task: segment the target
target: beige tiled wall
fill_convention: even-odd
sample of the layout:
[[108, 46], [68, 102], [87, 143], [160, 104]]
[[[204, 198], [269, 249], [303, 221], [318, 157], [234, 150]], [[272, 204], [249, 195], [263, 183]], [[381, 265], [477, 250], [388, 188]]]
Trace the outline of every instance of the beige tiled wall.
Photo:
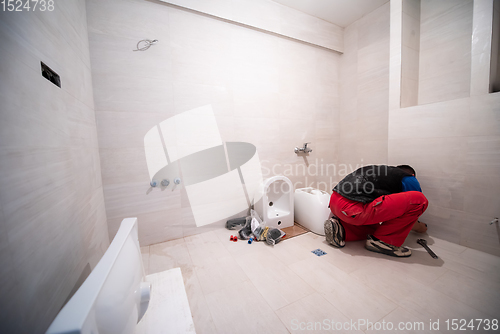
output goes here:
[[[410, 164], [415, 168], [424, 193], [430, 201], [428, 210], [421, 219], [429, 225], [429, 233], [452, 242], [498, 255], [500, 254], [500, 233], [497, 225], [490, 225], [489, 222], [500, 215], [500, 180], [497, 175], [500, 170], [500, 93], [488, 94], [492, 14], [493, 0], [475, 0], [473, 11], [473, 35], [469, 37], [469, 45], [472, 45], [471, 56], [472, 71], [470, 75], [470, 88], [463, 91], [472, 97], [457, 98], [453, 95], [448, 96], [449, 100], [405, 108], [392, 104], [389, 113], [389, 138], [388, 147], [390, 164]], [[391, 101], [399, 96], [397, 89], [390, 89]], [[398, 67], [391, 67], [391, 78], [397, 78]], [[398, 29], [398, 20], [391, 20], [391, 29]], [[458, 48], [462, 43], [462, 37], [454, 40]], [[396, 48], [391, 53], [391, 57], [398, 57]], [[392, 1], [390, 5], [397, 6], [399, 1]], [[462, 20], [469, 21], [467, 14]], [[397, 44], [398, 40], [394, 39], [392, 43]], [[438, 43], [430, 39], [430, 43]], [[451, 43], [450, 48], [456, 47]]]
[[493, 34], [491, 43], [492, 53], [491, 51], [490, 82], [490, 92], [496, 92], [500, 91], [500, 0], [494, 0], [493, 28]]
[[[318, 163], [328, 164], [336, 162], [339, 108], [338, 76], [340, 55], [335, 52], [195, 13], [165, 4], [145, 1], [92, 1], [87, 1], [91, 61], [103, 182], [110, 236], [117, 232], [119, 222], [126, 216], [133, 215], [139, 217], [139, 238], [143, 246], [207, 231], [221, 226], [222, 221], [200, 227], [196, 226], [186, 191], [182, 188], [150, 191], [149, 176], [144, 149], [144, 137], [147, 131], [163, 120], [198, 107], [211, 104], [222, 142], [243, 141], [255, 145], [264, 171], [271, 170], [270, 174], [282, 174], [291, 166], [301, 168], [288, 178], [299, 187], [316, 186], [317, 181], [326, 182], [321, 186], [326, 190], [332, 189], [330, 176], [302, 175], [302, 167]], [[258, 7], [251, 2], [240, 2], [260, 14], [252, 14], [255, 19], [269, 10], [273, 13], [272, 1], [262, 1]], [[132, 52], [138, 41], [145, 38], [158, 39], [158, 43], [145, 52]], [[296, 155], [293, 148], [311, 141], [312, 153], [305, 159]], [[300, 31], [300, 22], [289, 20], [280, 22]]]
[[[74, 1], [55, 1], [55, 11], [0, 12], [0, 98], [2, 102], [0, 114], [0, 262], [2, 266], [0, 273], [0, 333], [44, 333], [77, 283], [96, 265], [109, 244], [100, 168], [88, 46], [85, 0]], [[61, 76], [62, 88], [57, 87], [41, 76], [41, 60]]]
[[361, 165], [372, 164], [387, 164], [387, 146], [389, 95], [389, 39], [390, 5], [387, 3], [345, 28], [344, 41], [344, 53], [341, 57], [340, 84], [341, 107], [340, 120], [339, 163], [347, 165], [352, 170]]

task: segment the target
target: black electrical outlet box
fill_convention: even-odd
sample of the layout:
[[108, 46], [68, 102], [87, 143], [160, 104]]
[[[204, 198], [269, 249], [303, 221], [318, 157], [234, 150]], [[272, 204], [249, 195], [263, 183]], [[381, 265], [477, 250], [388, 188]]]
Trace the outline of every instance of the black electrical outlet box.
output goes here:
[[60, 76], [50, 68], [42, 62], [41, 63], [41, 68], [42, 76], [60, 88], [61, 87], [61, 83]]

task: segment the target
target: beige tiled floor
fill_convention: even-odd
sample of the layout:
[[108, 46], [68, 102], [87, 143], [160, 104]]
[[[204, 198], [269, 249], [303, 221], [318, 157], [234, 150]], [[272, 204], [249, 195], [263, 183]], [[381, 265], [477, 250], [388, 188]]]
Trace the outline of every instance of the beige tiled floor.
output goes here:
[[[404, 244], [413, 249], [411, 258], [397, 259], [364, 250], [364, 242], [349, 243], [341, 250], [327, 245], [324, 237], [309, 233], [284, 241], [273, 248], [263, 243], [231, 242], [228, 238], [236, 232], [222, 229], [142, 248], [145, 271], [149, 274], [177, 267], [181, 268], [197, 333], [333, 333], [388, 333], [383, 329], [393, 324], [395, 333], [430, 333], [430, 321], [435, 325], [439, 319], [439, 329], [431, 333], [448, 332], [446, 319], [465, 319], [469, 325], [471, 319], [500, 319], [500, 258], [425, 235], [429, 245], [441, 257], [435, 261], [415, 242], [420, 235], [411, 233]], [[396, 330], [400, 324], [408, 328], [421, 324], [420, 330]], [[319, 257], [310, 252], [318, 247], [328, 253]], [[478, 320], [474, 320], [476, 329], [468, 332], [494, 332], [477, 330]], [[342, 324], [343, 330], [334, 330]], [[370, 322], [374, 328], [366, 326]]]

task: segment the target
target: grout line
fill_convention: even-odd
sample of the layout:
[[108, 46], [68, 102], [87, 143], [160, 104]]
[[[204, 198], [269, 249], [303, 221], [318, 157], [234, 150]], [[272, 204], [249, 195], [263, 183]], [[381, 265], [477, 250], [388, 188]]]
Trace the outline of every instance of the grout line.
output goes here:
[[[227, 147], [227, 143], [225, 142], [223, 142], [224, 155], [226, 162], [227, 168], [227, 172], [230, 172], [231, 170], [231, 168], [229, 158]], [[241, 179], [241, 174], [240, 177]], [[239, 170], [239, 167], [238, 168]]]
[[[217, 327], [213, 319], [213, 316], [210, 308], [206, 300], [206, 296], [201, 285], [199, 277], [191, 256], [190, 248], [188, 247], [188, 243], [186, 242], [185, 237], [181, 238], [184, 240], [189, 257], [192, 267], [193, 273], [193, 277], [195, 278], [203, 297], [202, 298], [203, 302], [208, 310], [210, 314], [210, 320], [213, 325], [214, 329], [217, 330]], [[194, 311], [192, 308], [191, 303], [190, 306], [191, 313], [193, 316]], [[189, 294], [188, 296], [188, 302], [189, 300]], [[194, 322], [194, 316], [193, 318], [193, 324]], [[195, 325], [195, 330], [196, 328], [196, 323]], [[187, 290], [186, 293], [187, 295]]]
[[438, 280], [442, 277], [449, 271], [451, 270], [448, 268], [446, 268], [446, 270], [435, 278], [434, 280], [427, 282], [426, 283], [427, 286], [431, 287], [431, 285], [432, 285]]
[[164, 151], [167, 162], [167, 164], [171, 164], [172, 163], [170, 160], [166, 144], [160, 124], [157, 124], [156, 126], [157, 128]]
[[[149, 274], [149, 264], [150, 250], [149, 245], [147, 246], [140, 246], [140, 243], [139, 246], [139, 250], [141, 254], [141, 259], [143, 270], [143, 272], [144, 276], [150, 275]], [[144, 255], [147, 254], [146, 261], [143, 261]], [[147, 249], [147, 253], [142, 251], [144, 250], [142, 249]]]
[[[446, 293], [440, 291], [429, 285], [429, 288], [443, 295], [459, 304], [461, 304], [466, 306], [477, 311], [482, 314], [485, 315], [489, 316], [494, 317], [494, 315], [489, 313], [485, 313], [485, 312], [480, 310], [472, 305], [463, 301], [461, 301], [454, 297]], [[473, 278], [471, 278], [454, 270], [448, 269], [447, 273], [449, 271], [450, 271], [463, 276], [467, 279], [473, 280], [478, 282], [484, 284], [484, 282], [479, 281]]]
[[[421, 316], [416, 314], [412, 311], [407, 309], [403, 306], [398, 304], [398, 308], [399, 308], [410, 314], [414, 317], [415, 317], [417, 321], [424, 322], [424, 324], [427, 320], [428, 319], [423, 319], [420, 317]], [[398, 309], [395, 309], [395, 310], [389, 313], [390, 314], [396, 311]]]
[[240, 167], [237, 168], [240, 180], [240, 183], [243, 189], [247, 203], [247, 204], [249, 208], [253, 205], [250, 199], [248, 192], [243, 176], [242, 172]]
[[[387, 313], [387, 314], [383, 316], [379, 319], [378, 319], [375, 321], [372, 322], [376, 323], [374, 322], [379, 322], [386, 317], [397, 310], [400, 306], [398, 303], [394, 302], [395, 306], [395, 308]], [[390, 299], [381, 293], [377, 291], [377, 292], [384, 296], [386, 298], [390, 300]], [[374, 290], [376, 291], [377, 290], [373, 289]], [[367, 329], [368, 331], [368, 328]]]
[[[429, 285], [429, 288], [436, 292], [441, 294], [454, 301], [458, 304], [461, 304], [473, 309], [486, 316], [490, 316], [490, 317], [494, 318], [493, 314], [487, 313], [483, 311], [482, 311], [470, 304], [462, 301], [446, 293], [440, 291]], [[476, 279], [468, 277], [462, 274], [461, 275], [468, 279], [472, 280], [477, 281]], [[448, 270], [459, 274], [461, 274], [453, 270], [450, 269]], [[480, 282], [478, 283], [482, 283], [484, 282]]]
[[[280, 308], [274, 311], [274, 312], [276, 316], [281, 322], [285, 327], [289, 333], [291, 333], [288, 329], [288, 328], [282, 319], [278, 316], [277, 312], [285, 308], [310, 296], [316, 293], [321, 296], [324, 299], [324, 297], [322, 296], [313, 288], [313, 292], [310, 294], [303, 297]], [[326, 299], [325, 300], [325, 301], [329, 302]]]
[[[207, 308], [210, 315], [210, 320], [216, 330], [217, 330], [217, 327], [213, 319], [213, 317], [211, 309], [208, 304], [206, 299], [206, 295], [201, 285], [200, 280], [198, 276], [197, 269], [196, 271], [194, 267], [193, 270], [193, 274], [196, 279], [197, 282], [201, 291], [203, 297], [203, 301], [205, 304], [206, 308]], [[194, 323], [194, 318], [193, 321]]]

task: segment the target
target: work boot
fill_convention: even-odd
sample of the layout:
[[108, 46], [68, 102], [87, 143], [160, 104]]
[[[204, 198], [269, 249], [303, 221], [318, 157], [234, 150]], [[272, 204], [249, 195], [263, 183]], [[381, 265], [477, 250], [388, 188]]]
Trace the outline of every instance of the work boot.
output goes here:
[[345, 232], [344, 228], [337, 217], [334, 216], [329, 219], [325, 221], [324, 226], [326, 238], [327, 242], [336, 247], [341, 248], [345, 246]]
[[386, 243], [371, 235], [368, 235], [366, 243], [365, 248], [371, 251], [391, 256], [398, 257], [407, 257], [411, 256], [411, 250], [405, 247], [397, 247]]

